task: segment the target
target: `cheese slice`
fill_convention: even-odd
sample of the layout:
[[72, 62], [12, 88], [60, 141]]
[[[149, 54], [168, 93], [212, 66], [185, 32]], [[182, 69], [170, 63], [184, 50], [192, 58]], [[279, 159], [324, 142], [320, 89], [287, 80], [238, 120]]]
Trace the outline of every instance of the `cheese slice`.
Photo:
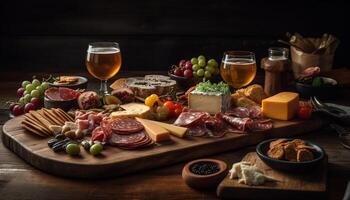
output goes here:
[[112, 118], [119, 118], [136, 117], [147, 118], [150, 114], [150, 108], [147, 106], [143, 104], [139, 103], [129, 103], [127, 104], [126, 104], [119, 106], [125, 110], [123, 111], [116, 111], [111, 113], [110, 116]]
[[196, 110], [203, 111], [207, 112], [211, 114], [215, 114], [220, 112], [224, 112], [230, 109], [231, 96], [230, 94], [212, 93], [207, 93], [194, 91], [189, 94], [188, 103], [189, 108]]
[[142, 120], [159, 126], [169, 131], [172, 135], [182, 138], [185, 134], [187, 132], [188, 128], [177, 126], [170, 124], [156, 121], [143, 119]]
[[293, 118], [296, 114], [298, 110], [299, 106], [299, 95], [298, 93], [288, 92], [282, 92], [268, 98], [262, 100], [262, 112], [264, 116], [275, 119], [285, 120], [289, 120]]
[[148, 119], [147, 121], [143, 119], [136, 117], [135, 119], [141, 123], [145, 128], [146, 131], [153, 141], [158, 142], [169, 140], [170, 140], [170, 136], [169, 131], [162, 127], [153, 123], [148, 122]]

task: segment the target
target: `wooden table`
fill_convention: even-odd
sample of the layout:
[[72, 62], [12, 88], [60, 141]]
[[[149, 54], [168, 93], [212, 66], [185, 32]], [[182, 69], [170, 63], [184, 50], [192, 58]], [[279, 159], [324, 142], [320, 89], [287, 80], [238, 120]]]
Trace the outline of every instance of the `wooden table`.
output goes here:
[[[174, 165], [130, 175], [110, 179], [92, 180], [88, 180], [68, 179], [54, 176], [40, 171], [27, 164], [13, 153], [3, 146], [2, 141], [0, 144], [0, 199], [67, 199], [83, 199], [87, 200], [92, 199], [217, 199], [215, 190], [209, 191], [198, 191], [190, 188], [182, 181], [181, 174], [181, 170], [185, 163], [181, 163]], [[327, 127], [323, 129], [300, 137], [309, 140], [323, 146], [329, 157], [329, 179], [327, 199], [342, 199], [345, 189], [347, 183], [350, 179], [350, 151], [341, 146], [335, 132]], [[8, 118], [8, 113], [4, 102], [15, 98], [15, 91], [23, 78], [28, 79], [32, 76], [28, 74], [17, 77], [8, 73], [6, 76], [0, 77], [2, 81], [0, 85], [0, 124], [3, 125]], [[256, 147], [252, 146], [241, 149], [237, 151], [231, 151], [213, 156], [212, 158], [220, 159], [230, 165], [234, 162], [238, 162], [248, 152], [254, 151]], [[337, 102], [345, 103], [350, 100], [349, 95], [347, 97], [337, 100]], [[140, 72], [136, 72], [128, 74], [140, 74]], [[96, 87], [95, 83], [89, 86]]]

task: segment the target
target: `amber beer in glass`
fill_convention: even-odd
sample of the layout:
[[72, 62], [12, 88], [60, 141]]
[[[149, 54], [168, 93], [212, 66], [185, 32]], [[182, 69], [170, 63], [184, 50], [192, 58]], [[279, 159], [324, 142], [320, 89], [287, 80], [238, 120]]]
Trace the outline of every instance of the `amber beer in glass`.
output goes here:
[[238, 89], [247, 85], [252, 82], [255, 77], [256, 73], [256, 64], [255, 57], [254, 53], [246, 51], [227, 51], [229, 52], [225, 52], [222, 60], [220, 68], [220, 72], [221, 76], [225, 82], [231, 86], [236, 89]]
[[92, 76], [100, 80], [101, 80], [100, 95], [104, 96], [108, 94], [107, 84], [107, 80], [111, 78], [116, 75], [119, 71], [121, 66], [121, 54], [120, 49], [118, 43], [110, 42], [97, 42], [89, 44], [87, 52], [86, 65], [89, 72]]

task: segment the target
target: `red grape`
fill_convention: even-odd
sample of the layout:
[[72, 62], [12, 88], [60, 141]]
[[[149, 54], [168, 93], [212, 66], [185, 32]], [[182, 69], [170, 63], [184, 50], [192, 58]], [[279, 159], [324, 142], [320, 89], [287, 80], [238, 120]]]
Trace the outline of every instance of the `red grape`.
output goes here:
[[18, 116], [22, 114], [23, 114], [23, 106], [17, 105], [16, 104], [12, 110], [12, 114], [15, 116]]
[[179, 67], [184, 67], [186, 63], [186, 60], [182, 59], [179, 63]]
[[40, 99], [36, 97], [33, 97], [30, 102], [31, 103], [34, 105], [35, 109], [37, 109], [41, 107], [41, 103], [42, 103]]
[[27, 113], [31, 110], [35, 110], [35, 107], [33, 103], [28, 103], [26, 104], [25, 104], [24, 108], [24, 112]]
[[12, 112], [13, 110], [16, 105], [19, 105], [16, 103], [12, 103], [9, 105], [9, 109], [12, 114]]
[[185, 69], [190, 70], [192, 70], [192, 65], [190, 61], [187, 61], [185, 65]]
[[25, 89], [21, 87], [21, 89], [20, 87], [17, 91], [17, 95], [18, 97], [22, 97], [25, 90]]
[[184, 77], [189, 78], [193, 77], [191, 76], [193, 75], [192, 70], [190, 70], [188, 69], [184, 71]]
[[182, 69], [180, 68], [176, 68], [174, 72], [175, 75], [178, 76], [184, 76], [184, 74], [182, 73], [184, 73]]

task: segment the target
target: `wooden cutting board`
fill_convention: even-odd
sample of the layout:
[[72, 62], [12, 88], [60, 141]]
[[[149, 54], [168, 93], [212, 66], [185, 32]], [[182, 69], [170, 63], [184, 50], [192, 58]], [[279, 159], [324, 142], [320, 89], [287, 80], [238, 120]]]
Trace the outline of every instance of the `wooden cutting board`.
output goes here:
[[262, 199], [323, 199], [326, 190], [327, 170], [327, 157], [325, 158], [323, 164], [309, 172], [299, 173], [289, 173], [277, 171], [270, 168], [269, 166], [265, 165], [255, 152], [250, 152], [241, 160], [250, 162], [254, 164], [259, 168], [263, 170], [265, 174], [281, 181], [275, 182], [268, 182], [261, 186], [250, 186], [238, 183], [238, 179], [229, 179], [229, 173], [226, 177], [219, 185], [217, 189], [217, 195], [222, 198], [249, 199], [258, 197]]
[[266, 132], [243, 134], [234, 134], [230, 133], [222, 138], [189, 138], [185, 139], [173, 137], [171, 142], [158, 144], [151, 148], [135, 150], [123, 150], [113, 147], [106, 147], [102, 155], [95, 157], [89, 154], [81, 147], [81, 157], [71, 157], [64, 153], [54, 153], [47, 145], [48, 138], [42, 138], [31, 133], [23, 129], [20, 125], [24, 117], [18, 117], [7, 121], [3, 127], [2, 142], [7, 147], [27, 162], [43, 171], [57, 175], [68, 177], [90, 178], [99, 177], [107, 177], [123, 175], [129, 173], [172, 164], [179, 162], [198, 158], [211, 155], [229, 150], [256, 144], [266, 139], [273, 137], [290, 137], [312, 131], [320, 128], [326, 122], [316, 118], [306, 121], [278, 121], [274, 122], [274, 128]]

